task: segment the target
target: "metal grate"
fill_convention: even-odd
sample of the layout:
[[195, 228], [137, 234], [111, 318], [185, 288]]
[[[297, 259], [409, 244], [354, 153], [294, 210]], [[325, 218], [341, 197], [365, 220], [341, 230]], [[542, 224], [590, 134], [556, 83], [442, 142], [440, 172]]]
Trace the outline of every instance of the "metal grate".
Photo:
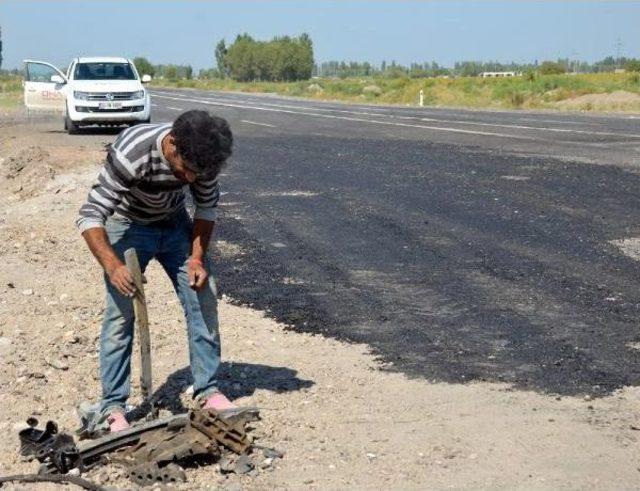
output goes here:
[[[135, 92], [106, 92], [102, 93], [89, 93], [87, 100], [92, 101], [106, 101], [111, 100], [116, 101], [133, 100]], [[112, 98], [107, 97], [110, 95]]]

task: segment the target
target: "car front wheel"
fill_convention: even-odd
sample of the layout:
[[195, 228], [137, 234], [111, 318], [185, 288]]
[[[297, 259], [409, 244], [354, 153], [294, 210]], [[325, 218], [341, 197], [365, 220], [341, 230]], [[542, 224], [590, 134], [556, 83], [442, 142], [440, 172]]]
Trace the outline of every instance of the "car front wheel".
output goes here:
[[71, 135], [73, 134], [77, 134], [79, 128], [78, 124], [72, 121], [69, 117], [70, 116], [65, 116], [64, 125], [65, 130]]

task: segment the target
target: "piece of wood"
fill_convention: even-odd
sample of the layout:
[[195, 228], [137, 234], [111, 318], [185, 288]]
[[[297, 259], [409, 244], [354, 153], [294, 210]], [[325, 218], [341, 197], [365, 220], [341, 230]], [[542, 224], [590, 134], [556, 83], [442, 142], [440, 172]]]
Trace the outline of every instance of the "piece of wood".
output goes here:
[[151, 350], [149, 328], [147, 308], [143, 282], [143, 277], [135, 249], [131, 248], [126, 250], [124, 254], [126, 266], [133, 278], [136, 289], [136, 293], [133, 299], [135, 318], [139, 338], [140, 350], [140, 361], [141, 365], [140, 382], [142, 395], [144, 400], [148, 400], [152, 392], [152, 379]]

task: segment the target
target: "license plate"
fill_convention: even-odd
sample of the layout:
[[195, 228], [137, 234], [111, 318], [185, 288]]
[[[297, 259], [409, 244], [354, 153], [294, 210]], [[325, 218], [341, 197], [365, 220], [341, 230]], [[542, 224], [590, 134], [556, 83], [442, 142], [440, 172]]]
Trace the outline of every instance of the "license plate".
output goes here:
[[99, 109], [120, 109], [123, 107], [121, 102], [115, 102], [109, 101], [111, 102], [100, 102], [99, 105]]

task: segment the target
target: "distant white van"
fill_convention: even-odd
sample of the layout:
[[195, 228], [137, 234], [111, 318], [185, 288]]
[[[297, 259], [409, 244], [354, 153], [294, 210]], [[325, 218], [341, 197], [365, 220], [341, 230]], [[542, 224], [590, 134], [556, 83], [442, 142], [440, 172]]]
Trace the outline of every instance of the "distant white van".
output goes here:
[[54, 65], [43, 61], [25, 60], [24, 104], [30, 112], [47, 111], [61, 111], [64, 115], [64, 126], [69, 134], [76, 133], [81, 126], [97, 124], [104, 125], [134, 124], [150, 122], [151, 106], [149, 92], [141, 85], [150, 81], [151, 77], [146, 74], [140, 77], [133, 63], [129, 59], [116, 57], [81, 57], [73, 60], [69, 66], [66, 75]]

